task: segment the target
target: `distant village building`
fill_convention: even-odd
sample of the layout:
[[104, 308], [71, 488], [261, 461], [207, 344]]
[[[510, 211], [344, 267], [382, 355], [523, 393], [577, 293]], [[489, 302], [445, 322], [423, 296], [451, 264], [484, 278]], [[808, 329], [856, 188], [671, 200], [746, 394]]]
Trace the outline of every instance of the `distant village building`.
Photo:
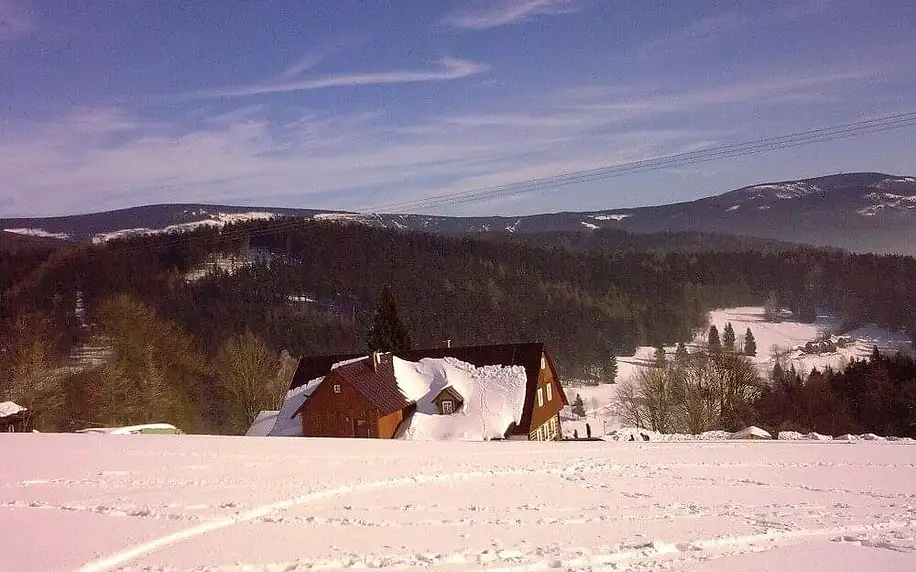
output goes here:
[[11, 401], [0, 402], [0, 433], [7, 432], [27, 432], [31, 430], [27, 408], [21, 406]]
[[277, 436], [424, 439], [484, 439], [557, 440], [561, 439], [560, 412], [568, 402], [549, 354], [542, 343], [436, 348], [410, 351], [396, 356], [389, 353], [357, 354], [306, 357], [301, 359], [276, 422], [269, 435]]

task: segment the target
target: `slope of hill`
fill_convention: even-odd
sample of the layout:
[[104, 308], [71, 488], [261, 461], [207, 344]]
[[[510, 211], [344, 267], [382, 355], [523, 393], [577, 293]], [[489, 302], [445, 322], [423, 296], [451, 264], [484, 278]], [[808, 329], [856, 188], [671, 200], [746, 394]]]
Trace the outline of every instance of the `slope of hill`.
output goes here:
[[19, 232], [0, 231], [0, 251], [13, 252], [32, 250], [37, 250], [54, 249], [69, 243], [70, 241], [63, 236], [50, 236], [44, 233], [33, 234], [24, 232], [26, 229], [14, 229]]
[[290, 216], [455, 235], [485, 233], [516, 234], [570, 232], [587, 233], [601, 229], [615, 229], [638, 234], [680, 231], [736, 235], [840, 248], [856, 252], [871, 252], [916, 255], [916, 178], [873, 173], [851, 173], [794, 181], [760, 184], [689, 202], [665, 205], [591, 212], [564, 212], [515, 217], [452, 217], [412, 214], [366, 214], [308, 209], [263, 208], [211, 205], [153, 205], [103, 213], [39, 219], [0, 219], [0, 230], [37, 233], [83, 241], [102, 241], [134, 234], [189, 230], [203, 225], [220, 226], [236, 221], [271, 217]]

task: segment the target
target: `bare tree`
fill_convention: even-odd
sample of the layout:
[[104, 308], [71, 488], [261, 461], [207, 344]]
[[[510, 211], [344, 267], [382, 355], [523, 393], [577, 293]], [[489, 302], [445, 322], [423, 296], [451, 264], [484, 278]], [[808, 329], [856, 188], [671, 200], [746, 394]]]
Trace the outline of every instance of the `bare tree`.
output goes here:
[[0, 354], [0, 401], [12, 401], [25, 408], [32, 424], [37, 428], [45, 430], [58, 428], [63, 401], [58, 372], [50, 348], [50, 337], [47, 319], [39, 314], [26, 314], [17, 317]]
[[231, 338], [223, 344], [217, 357], [216, 370], [220, 383], [232, 397], [231, 411], [232, 417], [231, 426], [237, 431], [242, 432], [248, 428], [261, 410], [276, 408], [288, 385], [292, 365], [275, 356], [262, 339], [251, 332]]
[[206, 362], [189, 335], [177, 323], [160, 318], [150, 306], [123, 295], [108, 299], [100, 306], [92, 344], [110, 349], [110, 356], [96, 371], [95, 382], [89, 396], [94, 422], [105, 425], [119, 425], [161, 421], [174, 423], [189, 431], [203, 425], [199, 403], [203, 386], [201, 382], [209, 374]]
[[759, 386], [756, 369], [745, 357], [735, 353], [713, 353], [697, 352], [684, 359], [660, 365], [645, 366], [639, 370], [635, 380], [622, 384], [617, 399], [617, 410], [625, 423], [662, 432], [686, 432], [695, 434], [714, 429], [736, 429], [747, 415], [750, 404], [758, 394]]

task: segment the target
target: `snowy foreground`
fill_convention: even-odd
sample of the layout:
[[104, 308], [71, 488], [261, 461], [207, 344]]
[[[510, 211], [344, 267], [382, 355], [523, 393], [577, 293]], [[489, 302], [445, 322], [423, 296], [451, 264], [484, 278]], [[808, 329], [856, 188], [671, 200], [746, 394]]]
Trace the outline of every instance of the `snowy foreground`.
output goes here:
[[916, 571], [916, 446], [897, 442], [710, 442], [706, 443], [514, 442], [459, 443], [226, 437], [74, 434], [0, 434], [0, 457], [7, 460], [0, 471], [0, 570], [209, 570], [286, 571], [353, 568], [463, 570], [533, 570], [553, 568], [579, 570], [793, 571]]

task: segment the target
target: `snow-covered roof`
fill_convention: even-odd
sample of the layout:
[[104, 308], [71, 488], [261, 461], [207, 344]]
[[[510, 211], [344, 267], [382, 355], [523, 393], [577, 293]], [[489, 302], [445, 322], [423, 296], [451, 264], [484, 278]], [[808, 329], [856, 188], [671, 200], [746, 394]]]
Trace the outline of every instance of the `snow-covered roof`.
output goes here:
[[302, 436], [301, 422], [293, 416], [299, 410], [306, 400], [320, 385], [324, 378], [323, 376], [311, 380], [302, 386], [293, 389], [287, 392], [282, 406], [277, 416], [275, 424], [268, 432], [269, 436], [291, 437]]
[[178, 430], [174, 425], [166, 423], [148, 423], [135, 425], [116, 427], [100, 427], [78, 430], [77, 433], [95, 433], [115, 435], [137, 434], [146, 431], [178, 432]]
[[247, 436], [267, 436], [273, 428], [279, 415], [279, 411], [268, 411], [260, 411], [245, 434]]
[[27, 411], [27, 408], [21, 406], [11, 401], [0, 402], [0, 418], [9, 417], [22, 412]]
[[[524, 366], [489, 366], [477, 367], [453, 358], [425, 358], [417, 362], [409, 362], [395, 358], [395, 370], [399, 385], [408, 391], [416, 401], [416, 412], [406, 420], [399, 434], [399, 438], [411, 440], [483, 440], [503, 437], [511, 425], [521, 421], [526, 396], [527, 376]], [[464, 397], [463, 408], [450, 415], [440, 415], [433, 400], [447, 386], [452, 387]]]
[[771, 434], [765, 430], [755, 426], [750, 426], [731, 434], [730, 439], [747, 439], [751, 438], [764, 439], [772, 439]]

